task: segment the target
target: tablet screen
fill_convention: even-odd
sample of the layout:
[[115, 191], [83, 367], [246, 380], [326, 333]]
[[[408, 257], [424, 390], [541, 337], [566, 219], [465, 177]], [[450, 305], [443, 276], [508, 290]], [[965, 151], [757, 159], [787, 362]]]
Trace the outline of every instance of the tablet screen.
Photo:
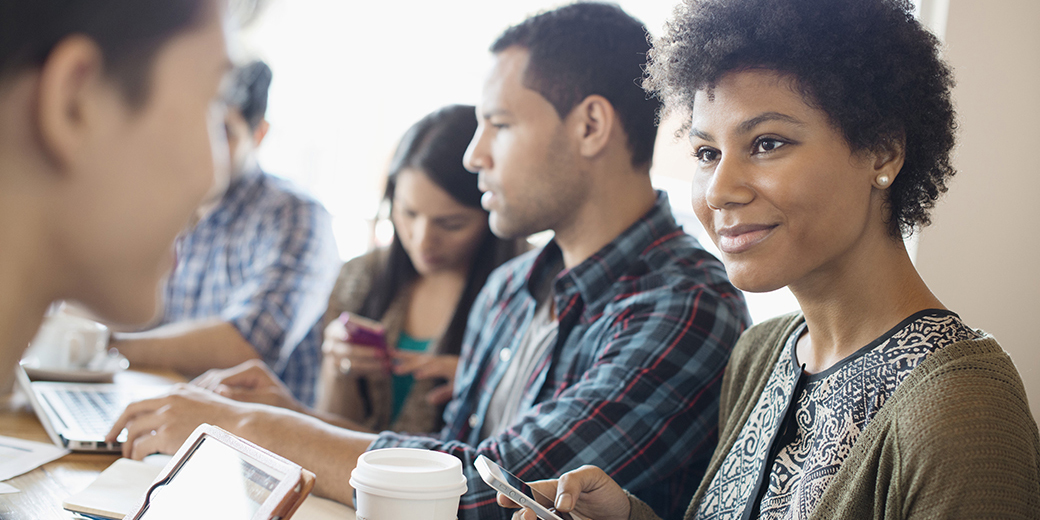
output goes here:
[[164, 485], [157, 486], [151, 493], [147, 505], [136, 518], [142, 520], [155, 520], [195, 518], [201, 517], [234, 520], [246, 520], [251, 518], [278, 485], [283, 477], [272, 468], [210, 437], [203, 437], [193, 451]]

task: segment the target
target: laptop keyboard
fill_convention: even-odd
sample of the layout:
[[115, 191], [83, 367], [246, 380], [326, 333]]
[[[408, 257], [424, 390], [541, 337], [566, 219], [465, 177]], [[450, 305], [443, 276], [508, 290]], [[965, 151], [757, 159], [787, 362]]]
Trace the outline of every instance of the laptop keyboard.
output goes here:
[[103, 436], [108, 433], [115, 421], [130, 402], [125, 396], [119, 396], [118, 392], [87, 390], [75, 391], [61, 390], [56, 393], [74, 418], [76, 422], [85, 433]]
[[90, 436], [104, 437], [127, 405], [143, 396], [134, 395], [130, 392], [123, 392], [109, 388], [103, 389], [88, 388], [84, 385], [73, 389], [57, 388], [50, 388], [39, 394], [56, 410], [65, 410], [58, 419], [67, 423], [66, 427], [77, 429]]

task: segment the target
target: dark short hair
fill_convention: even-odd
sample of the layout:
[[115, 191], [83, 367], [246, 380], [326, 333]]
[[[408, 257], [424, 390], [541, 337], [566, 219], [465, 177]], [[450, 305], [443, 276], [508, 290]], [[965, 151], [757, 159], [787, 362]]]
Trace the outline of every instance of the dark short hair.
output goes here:
[[152, 62], [158, 50], [171, 38], [199, 22], [207, 0], [0, 0], [0, 81], [24, 70], [42, 66], [54, 48], [63, 40], [72, 35], [83, 35], [93, 40], [101, 48], [104, 58], [105, 73], [118, 81], [127, 100], [134, 107], [144, 102], [149, 92]]
[[225, 101], [229, 106], [237, 109], [252, 130], [256, 129], [265, 118], [268, 101], [269, 90], [273, 75], [269, 66], [262, 61], [257, 60], [235, 68], [231, 73], [228, 89], [224, 96]]
[[529, 60], [524, 76], [524, 85], [537, 92], [552, 104], [561, 118], [566, 117], [574, 107], [590, 95], [601, 95], [613, 105], [628, 140], [634, 166], [648, 165], [652, 158], [656, 133], [656, 119], [659, 103], [639, 88], [650, 46], [645, 26], [616, 5], [600, 3], [576, 3], [536, 15], [506, 30], [491, 46], [490, 51], [496, 54], [516, 45], [529, 51]]
[[949, 158], [955, 141], [956, 122], [950, 91], [953, 85], [952, 72], [940, 57], [940, 42], [914, 18], [911, 4], [905, 0], [686, 0], [667, 26], [667, 32], [654, 44], [646, 87], [664, 99], [668, 105], [689, 112], [698, 91], [711, 89], [727, 72], [760, 67], [791, 76], [808, 104], [825, 112], [853, 151], [878, 151], [901, 141], [905, 144], [905, 162], [894, 183], [886, 190], [891, 235], [895, 238], [911, 234], [915, 228], [930, 224], [929, 213], [955, 171]]

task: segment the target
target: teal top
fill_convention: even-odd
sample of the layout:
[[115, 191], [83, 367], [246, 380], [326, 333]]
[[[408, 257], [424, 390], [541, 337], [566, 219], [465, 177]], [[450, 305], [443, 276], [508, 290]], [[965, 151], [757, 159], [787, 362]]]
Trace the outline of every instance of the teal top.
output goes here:
[[[393, 395], [392, 416], [395, 421], [401, 410], [414, 382], [414, 377], [410, 375], [395, 375], [392, 376], [392, 389]], [[421, 340], [413, 338], [402, 330], [399, 334], [399, 338], [396, 348], [400, 350], [419, 352], [425, 352], [428, 348], [432, 341], [431, 339]]]

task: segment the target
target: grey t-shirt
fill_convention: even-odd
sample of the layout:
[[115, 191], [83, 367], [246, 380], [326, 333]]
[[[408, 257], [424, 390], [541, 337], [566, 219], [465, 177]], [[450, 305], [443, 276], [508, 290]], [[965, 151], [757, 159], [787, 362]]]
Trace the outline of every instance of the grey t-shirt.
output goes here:
[[558, 270], [545, 278], [535, 295], [538, 304], [531, 322], [524, 334], [523, 338], [515, 351], [502, 350], [499, 354], [510, 358], [502, 361], [509, 364], [494, 392], [490, 401], [482, 432], [485, 438], [496, 435], [514, 424], [519, 417], [523, 385], [533, 377], [535, 368], [556, 341], [558, 334], [559, 323], [553, 311], [553, 296], [552, 285]]

